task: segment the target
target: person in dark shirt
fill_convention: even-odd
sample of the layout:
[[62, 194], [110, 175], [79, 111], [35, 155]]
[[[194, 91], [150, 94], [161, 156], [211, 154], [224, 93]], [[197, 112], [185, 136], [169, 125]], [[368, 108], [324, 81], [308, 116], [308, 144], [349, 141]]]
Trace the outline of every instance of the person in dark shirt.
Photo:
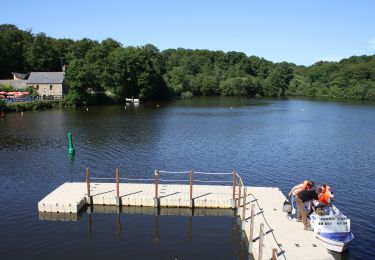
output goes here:
[[311, 230], [310, 224], [307, 219], [307, 214], [304, 207], [304, 203], [308, 201], [317, 200], [319, 199], [318, 194], [320, 194], [322, 192], [321, 188], [318, 188], [314, 190], [304, 190], [299, 193], [296, 198], [296, 200], [300, 215], [301, 215], [302, 221], [304, 225], [304, 229], [307, 230]]
[[292, 205], [293, 209], [292, 207], [291, 217], [292, 216], [294, 215], [297, 219], [299, 217], [300, 219], [300, 214], [299, 214], [297, 205], [295, 199], [300, 192], [304, 190], [309, 190], [313, 189], [314, 185], [314, 182], [310, 180], [305, 180], [304, 182], [293, 187], [291, 191], [289, 192], [288, 196]]

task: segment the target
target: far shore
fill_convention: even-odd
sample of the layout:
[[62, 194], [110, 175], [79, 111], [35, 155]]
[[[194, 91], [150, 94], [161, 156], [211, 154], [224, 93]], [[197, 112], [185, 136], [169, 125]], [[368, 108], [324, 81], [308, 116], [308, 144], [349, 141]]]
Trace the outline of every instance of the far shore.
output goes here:
[[[115, 105], [121, 103], [115, 102], [104, 104], [91, 104], [73, 105], [69, 105], [63, 100], [35, 100], [37, 101], [16, 102], [10, 103], [0, 104], [0, 112], [17, 112], [19, 113], [23, 111], [44, 110], [62, 107], [83, 107], [99, 105]], [[241, 97], [257, 100], [261, 100], [265, 101], [272, 100], [288, 99], [303, 100], [307, 100], [321, 102], [346, 103], [349, 104], [375, 105], [375, 102], [371, 100], [359, 100], [339, 98], [335, 98], [324, 96], [320, 97], [294, 96], [286, 96], [284, 97]], [[187, 98], [175, 98], [171, 100], [195, 99], [203, 97], [191, 97]], [[205, 96], [202, 98], [214, 98], [219, 96]], [[147, 100], [149, 101], [141, 102], [142, 103], [154, 102], [151, 100]], [[231, 98], [230, 96], [226, 98]], [[156, 102], [156, 100], [153, 101]]]

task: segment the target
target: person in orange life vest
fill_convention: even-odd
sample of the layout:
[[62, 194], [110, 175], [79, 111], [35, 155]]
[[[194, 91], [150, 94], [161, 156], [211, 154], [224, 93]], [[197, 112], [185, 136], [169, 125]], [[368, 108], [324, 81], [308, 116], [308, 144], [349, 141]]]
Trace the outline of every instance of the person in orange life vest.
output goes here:
[[326, 206], [330, 206], [331, 204], [331, 199], [335, 198], [334, 197], [334, 196], [331, 192], [330, 186], [326, 184], [321, 185], [322, 191], [319, 195], [319, 203], [324, 205]]
[[310, 206], [310, 212], [307, 214], [309, 215], [313, 212], [314, 212], [318, 215], [322, 216], [322, 215], [326, 214], [326, 210], [331, 206], [332, 200], [334, 197], [333, 193], [331, 192], [330, 188], [331, 187], [326, 184], [324, 184], [320, 186], [321, 191], [318, 195], [318, 199], [313, 202]]
[[295, 200], [296, 196], [302, 191], [307, 190], [311, 190], [314, 186], [314, 182], [310, 180], [306, 180], [302, 183], [297, 185], [292, 188], [288, 195], [290, 198], [290, 199], [292, 206], [292, 210], [291, 214], [295, 216], [298, 219], [300, 219], [300, 215], [298, 211], [299, 211]]

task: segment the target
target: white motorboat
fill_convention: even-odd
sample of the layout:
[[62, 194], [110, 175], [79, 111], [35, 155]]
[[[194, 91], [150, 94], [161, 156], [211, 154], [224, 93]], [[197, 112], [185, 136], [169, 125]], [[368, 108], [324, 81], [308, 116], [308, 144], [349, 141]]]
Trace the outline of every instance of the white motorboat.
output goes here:
[[354, 237], [353, 233], [350, 230], [350, 220], [344, 215], [333, 205], [330, 207], [323, 207], [324, 215], [319, 215], [314, 212], [310, 216], [310, 223], [312, 227], [317, 238], [322, 241], [329, 250], [340, 253], [346, 251]]
[[141, 101], [138, 99], [130, 98], [126, 98], [125, 101], [127, 103], [138, 103]]

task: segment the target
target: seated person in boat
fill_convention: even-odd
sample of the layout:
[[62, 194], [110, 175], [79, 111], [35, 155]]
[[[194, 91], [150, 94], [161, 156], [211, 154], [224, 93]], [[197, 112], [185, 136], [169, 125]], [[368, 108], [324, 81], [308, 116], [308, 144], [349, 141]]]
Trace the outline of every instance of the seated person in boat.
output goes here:
[[314, 203], [314, 210], [317, 215], [324, 215], [327, 210], [332, 206], [331, 202], [334, 197], [333, 193], [332, 193], [329, 185], [325, 184], [324, 184], [319, 187], [323, 190], [322, 191], [318, 196], [319, 199]]
[[320, 203], [327, 206], [331, 206], [331, 201], [334, 197], [334, 196], [331, 192], [330, 186], [326, 184], [321, 185], [322, 191], [319, 195], [319, 203]]

